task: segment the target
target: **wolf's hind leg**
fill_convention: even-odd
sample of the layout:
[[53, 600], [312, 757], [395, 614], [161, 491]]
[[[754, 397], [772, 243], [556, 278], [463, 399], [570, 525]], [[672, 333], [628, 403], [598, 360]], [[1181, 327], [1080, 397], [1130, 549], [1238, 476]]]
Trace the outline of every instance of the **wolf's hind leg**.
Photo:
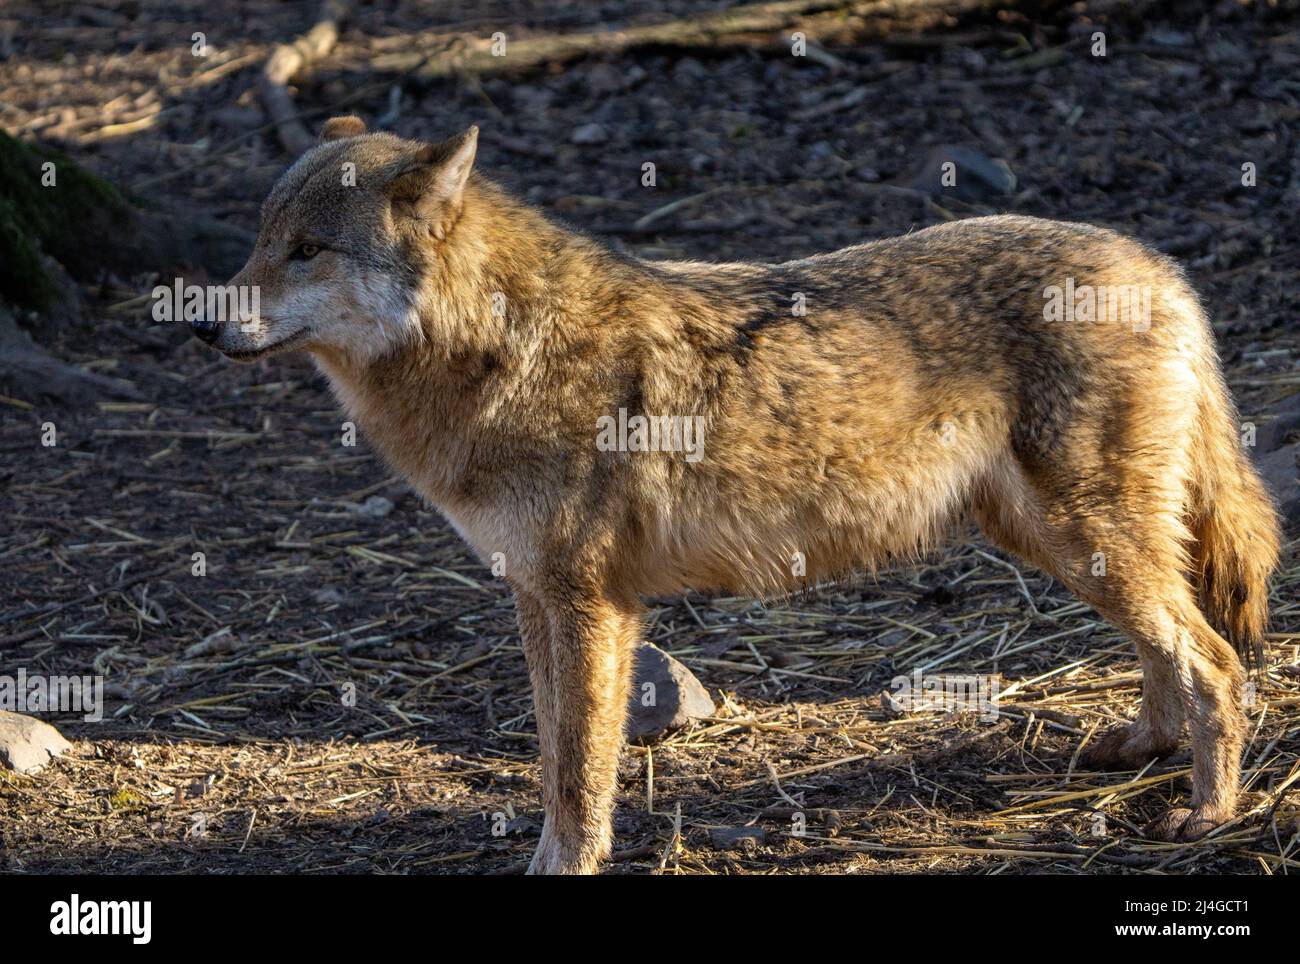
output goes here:
[[1235, 815], [1240, 778], [1240, 762], [1247, 725], [1241, 701], [1245, 674], [1234, 648], [1209, 625], [1198, 607], [1189, 600], [1176, 617], [1176, 636], [1170, 653], [1176, 668], [1192, 737], [1193, 751], [1193, 791], [1190, 808], [1173, 808], [1152, 824], [1152, 834], [1162, 839], [1193, 840]]
[[542, 761], [545, 818], [541, 839], [528, 871], [535, 874], [592, 874], [611, 848], [612, 814], [619, 759], [624, 741], [624, 728], [633, 652], [640, 632], [639, 613], [632, 607], [595, 596], [580, 599], [546, 600], [519, 591], [516, 597], [522, 639], [532, 681]]
[[1151, 575], [1121, 590], [1108, 606], [1089, 600], [1105, 617], [1136, 640], [1144, 669], [1142, 709], [1137, 722], [1105, 732], [1086, 759], [1096, 765], [1136, 769], [1154, 757], [1168, 755], [1177, 740], [1176, 722], [1186, 718], [1191, 734], [1193, 762], [1193, 790], [1189, 808], [1171, 808], [1151, 825], [1152, 836], [1170, 840], [1194, 840], [1233, 816], [1237, 800], [1246, 721], [1241, 702], [1244, 673], [1234, 649], [1210, 627], [1197, 606], [1191, 589], [1181, 575], [1169, 573], [1163, 579]]
[[[986, 537], [1001, 548], [1039, 567], [1069, 588], [1075, 595], [1099, 610], [1118, 627], [1130, 621], [1105, 612], [1113, 585], [1092, 574], [1096, 549], [1091, 540], [1072, 537], [1050, 525], [1035, 496], [1029, 492], [1018, 493], [1011, 512], [992, 500], [975, 505], [975, 518]], [[1133, 723], [1116, 725], [1094, 739], [1085, 750], [1083, 765], [1105, 769], [1136, 769], [1156, 758], [1171, 755], [1177, 748], [1185, 715], [1172, 664], [1141, 636], [1133, 635], [1143, 671], [1143, 693], [1139, 715]]]
[[1193, 761], [1193, 789], [1190, 808], [1172, 808], [1154, 822], [1150, 831], [1160, 839], [1189, 840], [1198, 838], [1234, 815], [1238, 792], [1245, 717], [1240, 704], [1244, 674], [1234, 649], [1207, 624], [1180, 572], [1119, 581], [1105, 599], [1087, 598], [1108, 620], [1135, 640], [1143, 667], [1143, 698], [1138, 720], [1106, 731], [1085, 753], [1085, 765], [1136, 770], [1154, 758], [1168, 755], [1175, 748], [1184, 717], [1190, 726]]
[[[1174, 511], [1161, 512], [1159, 495], [1135, 499], [1131, 493], [1109, 491], [1102, 497], [1081, 499], [1078, 486], [1067, 488], [1073, 499], [1044, 499], [1041, 488], [1018, 506], [1014, 538], [1006, 538], [1007, 517], [991, 505], [976, 513], [990, 538], [1039, 564], [1135, 642], [1143, 669], [1143, 695], [1138, 720], [1106, 730], [1086, 751], [1084, 765], [1134, 770], [1175, 750], [1185, 718], [1190, 724], [1194, 762], [1192, 807], [1172, 809], [1153, 825], [1154, 833], [1168, 839], [1194, 839], [1233, 815], [1238, 790], [1239, 766], [1245, 723], [1239, 701], [1244, 675], [1233, 648], [1206, 623], [1184, 571], [1183, 535]], [[1122, 512], [1123, 506], [1148, 508], [1146, 512]]]

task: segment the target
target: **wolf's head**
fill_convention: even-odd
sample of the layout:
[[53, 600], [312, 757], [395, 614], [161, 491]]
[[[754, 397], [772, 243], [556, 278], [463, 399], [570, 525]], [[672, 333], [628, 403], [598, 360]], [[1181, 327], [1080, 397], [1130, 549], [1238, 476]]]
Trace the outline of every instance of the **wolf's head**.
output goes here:
[[357, 361], [377, 357], [419, 331], [418, 305], [422, 283], [460, 215], [477, 145], [477, 127], [439, 144], [420, 143], [381, 133], [367, 134], [359, 117], [338, 117], [325, 123], [319, 144], [302, 156], [281, 178], [263, 205], [258, 239], [247, 263], [229, 285], [257, 286], [254, 317], [223, 321], [203, 319], [192, 324], [195, 335], [235, 360], [249, 360], [291, 348], [336, 352]]

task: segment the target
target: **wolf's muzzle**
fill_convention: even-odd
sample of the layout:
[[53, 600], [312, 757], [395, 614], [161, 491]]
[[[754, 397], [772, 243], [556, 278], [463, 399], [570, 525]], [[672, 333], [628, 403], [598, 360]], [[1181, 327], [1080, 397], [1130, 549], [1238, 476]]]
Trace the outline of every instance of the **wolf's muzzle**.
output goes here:
[[190, 325], [193, 335], [205, 343], [212, 344], [216, 339], [220, 331], [220, 321], [199, 318], [191, 321]]

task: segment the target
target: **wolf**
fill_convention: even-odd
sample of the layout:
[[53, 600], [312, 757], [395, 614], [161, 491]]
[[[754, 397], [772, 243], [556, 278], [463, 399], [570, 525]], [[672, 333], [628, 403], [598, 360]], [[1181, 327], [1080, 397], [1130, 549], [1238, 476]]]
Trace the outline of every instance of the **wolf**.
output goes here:
[[[608, 853], [632, 662], [647, 596], [692, 590], [778, 594], [914, 556], [972, 520], [992, 543], [1051, 574], [1134, 642], [1144, 675], [1140, 714], [1087, 744], [1088, 764], [1132, 770], [1175, 751], [1186, 724], [1194, 758], [1190, 800], [1159, 815], [1147, 832], [1162, 840], [1193, 840], [1235, 815], [1244, 727], [1244, 664], [1261, 657], [1280, 531], [1274, 507], [1238, 441], [1238, 416], [1222, 375], [1208, 318], [1177, 264], [1140, 243], [1100, 227], [1008, 215], [972, 218], [782, 264], [647, 261], [622, 255], [525, 205], [475, 170], [477, 127], [435, 144], [369, 131], [358, 117], [326, 122], [319, 141], [284, 174], [265, 201], [254, 251], [231, 284], [260, 290], [258, 315], [241, 323], [196, 320], [194, 334], [232, 359], [246, 361], [293, 349], [308, 352], [351, 417], [379, 452], [443, 515], [481, 559], [503, 561], [532, 685], [543, 778], [544, 823], [530, 873], [594, 873]], [[689, 418], [701, 442], [692, 461], [679, 446], [645, 446], [636, 419]], [[1132, 311], [1080, 309], [1083, 293], [1141, 292]], [[601, 424], [627, 419], [627, 444], [596, 445]], [[1069, 317], [1055, 296], [1070, 287]]]

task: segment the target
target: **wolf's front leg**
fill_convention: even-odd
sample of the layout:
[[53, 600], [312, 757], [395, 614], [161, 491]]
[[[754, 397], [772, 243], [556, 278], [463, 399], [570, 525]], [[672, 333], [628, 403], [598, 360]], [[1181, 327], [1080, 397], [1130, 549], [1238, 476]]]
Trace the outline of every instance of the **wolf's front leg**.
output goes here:
[[600, 595], [546, 599], [517, 590], [517, 612], [532, 684], [542, 760], [545, 819], [540, 842], [529, 869], [530, 874], [593, 874], [611, 849], [612, 811], [624, 731], [632, 658], [640, 632], [640, 611], [635, 605], [617, 603]]

